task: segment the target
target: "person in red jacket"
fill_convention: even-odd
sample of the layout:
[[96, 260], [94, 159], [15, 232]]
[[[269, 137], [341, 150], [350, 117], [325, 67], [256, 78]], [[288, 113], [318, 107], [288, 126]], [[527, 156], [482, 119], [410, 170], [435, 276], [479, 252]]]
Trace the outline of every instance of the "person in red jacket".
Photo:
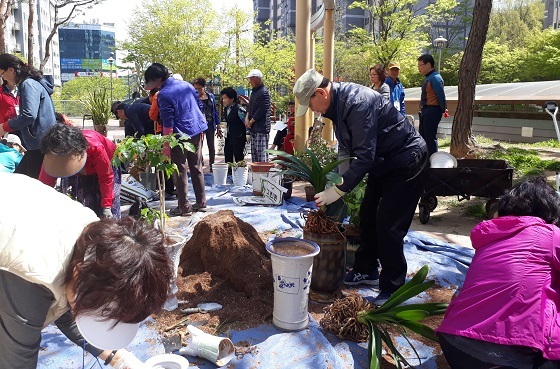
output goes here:
[[113, 142], [97, 132], [92, 130], [85, 130], [65, 124], [58, 123], [49, 130], [41, 141], [41, 150], [45, 156], [39, 177], [39, 181], [54, 187], [57, 178], [62, 178], [61, 185], [62, 192], [71, 194], [73, 198], [95, 211], [100, 218], [120, 218], [120, 190], [121, 180], [120, 169], [113, 167], [111, 163], [116, 147]]
[[0, 121], [4, 122], [17, 116], [16, 107], [20, 106], [19, 105], [19, 98], [12, 93], [14, 86], [10, 87], [7, 80], [4, 80], [2, 84], [2, 89], [0, 95]]

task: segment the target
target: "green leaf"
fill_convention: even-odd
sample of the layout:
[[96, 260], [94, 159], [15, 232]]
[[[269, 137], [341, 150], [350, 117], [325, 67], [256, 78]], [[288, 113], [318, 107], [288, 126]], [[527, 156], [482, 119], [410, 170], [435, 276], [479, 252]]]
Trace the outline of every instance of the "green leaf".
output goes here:
[[424, 337], [433, 341], [438, 342], [438, 339], [433, 329], [421, 323], [412, 321], [404, 321], [400, 322], [400, 324], [405, 327], [414, 332]]
[[423, 310], [405, 310], [396, 313], [396, 317], [399, 319], [415, 321], [418, 321], [424, 319], [430, 315], [429, 311]]

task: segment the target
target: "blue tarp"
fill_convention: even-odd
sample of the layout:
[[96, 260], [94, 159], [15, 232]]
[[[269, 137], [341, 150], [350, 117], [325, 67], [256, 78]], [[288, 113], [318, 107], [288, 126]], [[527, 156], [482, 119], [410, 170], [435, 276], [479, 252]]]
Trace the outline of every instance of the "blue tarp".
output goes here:
[[[367, 368], [367, 344], [341, 340], [324, 330], [311, 318], [308, 328], [298, 332], [283, 332], [271, 325], [266, 325], [241, 331], [231, 331], [230, 337], [234, 344], [245, 340], [251, 345], [256, 345], [257, 349], [241, 357], [234, 358], [226, 367], [238, 369], [276, 368], [297, 369]], [[281, 206], [236, 206], [232, 199], [233, 196], [251, 196], [251, 187], [212, 186], [212, 175], [205, 175], [208, 212], [228, 209], [233, 211], [236, 216], [252, 225], [260, 232], [266, 231], [284, 235], [301, 236], [303, 223], [301, 211], [307, 208], [314, 208], [314, 204], [306, 202], [298, 198], [292, 198]], [[443, 242], [410, 230], [405, 239], [405, 253], [408, 263], [408, 273], [412, 274], [426, 264], [430, 266], [429, 279], [436, 279], [440, 285], [455, 288], [461, 285], [475, 250]], [[54, 326], [49, 326], [43, 332], [42, 349], [39, 355], [39, 368], [82, 368], [83, 350], [72, 343]], [[149, 322], [144, 322], [141, 327], [134, 341], [127, 348], [143, 360], [165, 352], [158, 333], [149, 327]], [[413, 341], [422, 363], [418, 368], [433, 369], [437, 368], [434, 349], [419, 342]], [[208, 213], [195, 213], [187, 222], [187, 218], [174, 218], [169, 221], [170, 226], [181, 224], [180, 233], [189, 237], [196, 222]], [[396, 337], [397, 344], [403, 348], [406, 357], [412, 365], [419, 365], [416, 356], [402, 337]], [[200, 358], [187, 357], [191, 363], [191, 368], [217, 368], [214, 364]], [[101, 368], [90, 354], [85, 357], [85, 368]], [[358, 292], [364, 296], [376, 296], [377, 290], [370, 288], [358, 288]], [[176, 206], [176, 202], [169, 201], [167, 207]], [[428, 295], [422, 294], [416, 300], [421, 300]], [[191, 191], [188, 197], [194, 201], [194, 195]], [[173, 220], [180, 219], [181, 223]]]

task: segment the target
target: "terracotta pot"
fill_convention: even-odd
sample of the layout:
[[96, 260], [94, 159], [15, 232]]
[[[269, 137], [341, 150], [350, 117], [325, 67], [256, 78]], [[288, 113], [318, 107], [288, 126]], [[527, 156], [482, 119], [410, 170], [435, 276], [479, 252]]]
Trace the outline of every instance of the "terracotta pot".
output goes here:
[[107, 136], [107, 132], [108, 130], [107, 125], [97, 125], [95, 123], [93, 127], [95, 131], [100, 133], [101, 134], [106, 137]]

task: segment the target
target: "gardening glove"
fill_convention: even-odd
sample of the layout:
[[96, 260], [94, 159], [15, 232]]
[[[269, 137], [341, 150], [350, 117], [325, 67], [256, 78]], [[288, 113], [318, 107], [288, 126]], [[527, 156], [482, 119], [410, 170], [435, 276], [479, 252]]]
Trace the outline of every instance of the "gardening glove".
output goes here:
[[341, 191], [337, 186], [333, 186], [315, 195], [315, 201], [318, 207], [324, 206], [331, 204], [339, 199], [345, 195], [345, 192]]
[[102, 211], [102, 213], [100, 217], [102, 219], [109, 219], [113, 217], [112, 212], [110, 208], [103, 208]]
[[169, 158], [170, 160], [171, 158], [171, 150], [170, 146], [168, 142], [165, 142], [163, 148], [163, 154]]
[[116, 355], [117, 359], [116, 363], [112, 366], [116, 369], [150, 369], [146, 365], [139, 360], [133, 353], [124, 349], [120, 349], [122, 350], [118, 350]]

